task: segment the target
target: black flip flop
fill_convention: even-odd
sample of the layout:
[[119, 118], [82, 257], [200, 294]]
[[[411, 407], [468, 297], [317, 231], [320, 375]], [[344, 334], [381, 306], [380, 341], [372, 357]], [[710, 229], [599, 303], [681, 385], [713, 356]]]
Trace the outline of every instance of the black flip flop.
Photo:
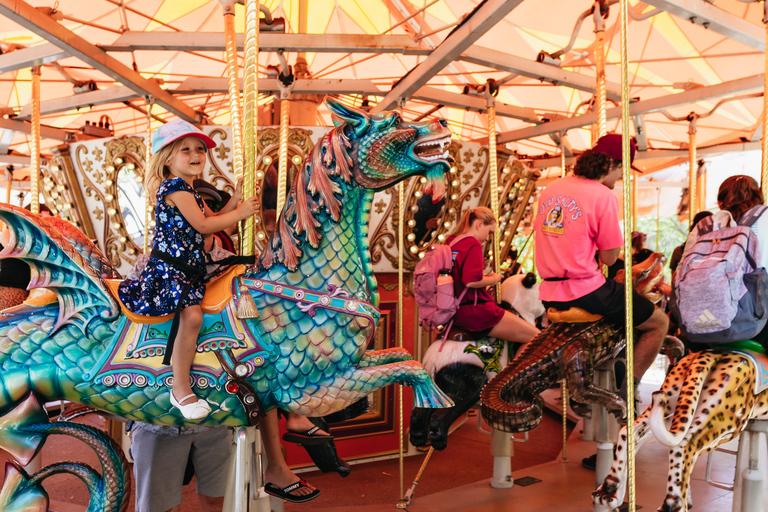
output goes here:
[[323, 429], [316, 426], [304, 432], [288, 432], [283, 435], [283, 441], [305, 445], [316, 445], [332, 441], [335, 439], [332, 435], [317, 435], [315, 434]]
[[291, 492], [301, 488], [308, 487], [307, 482], [302, 479], [281, 489], [270, 482], [267, 482], [264, 486], [264, 491], [268, 494], [293, 503], [303, 503], [311, 500], [319, 496], [320, 490], [316, 489], [311, 493], [307, 495], [303, 495], [299, 496], [291, 494]]

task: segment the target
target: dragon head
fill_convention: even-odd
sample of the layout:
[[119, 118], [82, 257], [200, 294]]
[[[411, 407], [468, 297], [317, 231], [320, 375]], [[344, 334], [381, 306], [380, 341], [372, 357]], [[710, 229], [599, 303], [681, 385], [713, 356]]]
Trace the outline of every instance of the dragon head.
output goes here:
[[332, 112], [334, 122], [337, 126], [346, 123], [345, 135], [353, 147], [352, 156], [356, 161], [353, 167], [355, 180], [362, 186], [376, 191], [385, 189], [398, 182], [413, 175], [424, 175], [426, 179], [424, 193], [430, 193], [434, 202], [440, 201], [445, 193], [444, 173], [450, 169], [452, 159], [447, 151], [451, 141], [451, 133], [445, 120], [440, 119], [422, 122], [405, 122], [398, 112], [386, 112], [375, 115], [370, 115], [361, 110], [343, 105], [335, 100], [328, 98], [325, 103]]

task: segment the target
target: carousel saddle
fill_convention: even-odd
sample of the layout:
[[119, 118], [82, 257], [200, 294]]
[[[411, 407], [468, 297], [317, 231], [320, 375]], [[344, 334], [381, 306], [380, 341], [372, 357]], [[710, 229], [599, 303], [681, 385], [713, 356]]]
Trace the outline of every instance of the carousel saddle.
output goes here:
[[[220, 312], [231, 300], [233, 296], [232, 280], [245, 271], [245, 265], [234, 265], [228, 270], [206, 284], [206, 291], [201, 306], [202, 310], [204, 314], [215, 314]], [[158, 317], [154, 317], [135, 314], [128, 310], [123, 302], [119, 300], [118, 292], [118, 288], [122, 280], [118, 279], [104, 279], [115, 298], [120, 304], [123, 313], [133, 322], [141, 324], [156, 324], [163, 323], [173, 318], [173, 313]]]
[[549, 308], [547, 311], [547, 316], [551, 322], [583, 323], [597, 321], [603, 318], [602, 315], [590, 313], [583, 309], [574, 307], [569, 308], [569, 309], [561, 311], [554, 308]]

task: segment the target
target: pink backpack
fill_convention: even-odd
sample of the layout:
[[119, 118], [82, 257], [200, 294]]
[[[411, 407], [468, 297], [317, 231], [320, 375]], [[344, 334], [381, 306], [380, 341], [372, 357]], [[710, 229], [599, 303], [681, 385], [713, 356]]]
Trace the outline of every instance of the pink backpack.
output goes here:
[[454, 296], [454, 283], [452, 275], [453, 260], [451, 247], [461, 240], [472, 235], [460, 235], [447, 245], [436, 245], [431, 248], [417, 265], [414, 271], [413, 289], [416, 302], [419, 307], [419, 324], [439, 333], [445, 331], [446, 336], [453, 322], [453, 318], [467, 290], [465, 289], [458, 298]]

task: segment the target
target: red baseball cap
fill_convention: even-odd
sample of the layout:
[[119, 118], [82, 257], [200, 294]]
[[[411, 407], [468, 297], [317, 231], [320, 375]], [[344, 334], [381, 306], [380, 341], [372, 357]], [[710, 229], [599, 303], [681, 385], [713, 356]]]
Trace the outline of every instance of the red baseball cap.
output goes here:
[[[622, 134], [606, 134], [600, 138], [592, 149], [592, 151], [608, 156], [616, 160], [622, 161]], [[634, 161], [637, 150], [635, 142], [630, 138], [630, 164], [632, 169], [641, 173], [644, 172], [631, 163]]]

